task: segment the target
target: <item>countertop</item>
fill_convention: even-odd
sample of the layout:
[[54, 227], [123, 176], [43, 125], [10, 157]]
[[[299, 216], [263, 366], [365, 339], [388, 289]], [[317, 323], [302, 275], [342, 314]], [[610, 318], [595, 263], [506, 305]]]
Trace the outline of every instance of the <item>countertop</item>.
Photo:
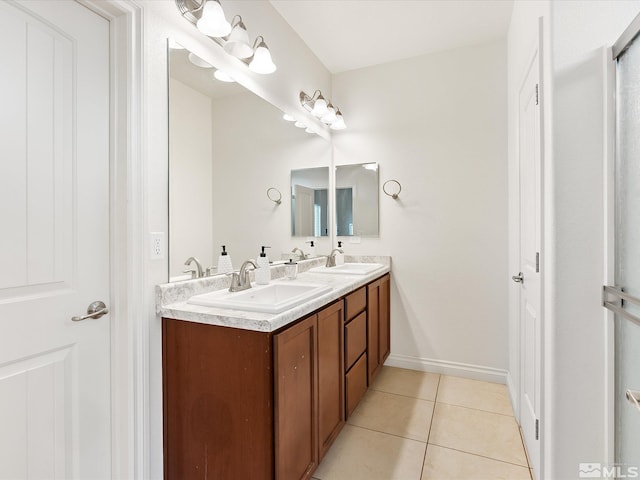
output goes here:
[[284, 280], [284, 265], [272, 265], [272, 282], [300, 282], [327, 285], [332, 287], [331, 291], [283, 312], [274, 314], [217, 308], [188, 304], [187, 300], [194, 295], [229, 287], [230, 279], [224, 275], [220, 275], [204, 278], [160, 285], [156, 286], [156, 311], [158, 316], [192, 322], [266, 332], [275, 331], [342, 297], [390, 271], [391, 256], [359, 256], [345, 255], [345, 263], [381, 263], [383, 267], [366, 275], [329, 274], [308, 272], [311, 268], [324, 265], [327, 257], [321, 257], [298, 262], [299, 273], [296, 280]]

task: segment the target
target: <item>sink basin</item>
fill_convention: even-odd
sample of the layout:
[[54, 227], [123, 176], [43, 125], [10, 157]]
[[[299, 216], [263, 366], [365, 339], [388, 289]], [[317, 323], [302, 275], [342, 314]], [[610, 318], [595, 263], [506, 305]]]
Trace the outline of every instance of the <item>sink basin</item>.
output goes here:
[[347, 263], [333, 267], [324, 267], [324, 266], [312, 268], [309, 271], [313, 273], [341, 274], [360, 275], [365, 275], [384, 267], [384, 265], [376, 263]]
[[226, 289], [193, 296], [186, 302], [191, 304], [240, 310], [269, 313], [279, 313], [326, 293], [331, 290], [332, 286], [297, 282], [281, 281], [262, 286], [262, 284], [240, 292], [230, 292]]

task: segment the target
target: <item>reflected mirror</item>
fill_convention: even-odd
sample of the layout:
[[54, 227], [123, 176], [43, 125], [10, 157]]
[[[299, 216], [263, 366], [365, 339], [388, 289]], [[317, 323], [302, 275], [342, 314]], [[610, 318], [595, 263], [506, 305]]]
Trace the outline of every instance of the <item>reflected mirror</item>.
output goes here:
[[[184, 270], [193, 270], [195, 266], [184, 266], [186, 259], [196, 257], [204, 269], [217, 266], [222, 244], [226, 246], [234, 268], [238, 269], [244, 260], [257, 257], [262, 245], [272, 247], [267, 252], [272, 261], [279, 260], [301, 243], [290, 235], [291, 209], [288, 191], [290, 170], [330, 164], [330, 143], [316, 134], [310, 134], [283, 119], [279, 109], [237, 83], [224, 83], [214, 77], [215, 69], [169, 39], [169, 245], [170, 281], [184, 280], [191, 276]], [[267, 190], [272, 188], [282, 192], [282, 200], [279, 205], [268, 197]]]
[[336, 185], [335, 189], [336, 201], [336, 236], [379, 236], [378, 218], [379, 184], [377, 163], [366, 163], [364, 164], [336, 166]]
[[328, 236], [328, 224], [329, 220], [328, 209], [328, 193], [329, 167], [312, 168], [291, 170], [291, 231], [293, 237], [315, 237]]

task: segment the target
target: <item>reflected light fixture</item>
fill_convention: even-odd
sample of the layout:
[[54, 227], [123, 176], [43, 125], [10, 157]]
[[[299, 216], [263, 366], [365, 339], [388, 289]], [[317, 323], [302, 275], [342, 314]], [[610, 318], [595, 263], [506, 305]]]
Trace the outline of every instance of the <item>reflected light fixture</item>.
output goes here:
[[318, 118], [325, 124], [334, 130], [344, 130], [346, 127], [342, 114], [339, 109], [330, 102], [325, 99], [320, 90], [316, 90], [312, 96], [310, 96], [301, 90], [299, 98], [301, 106], [306, 110]]
[[294, 124], [295, 127], [300, 128], [307, 128], [306, 124], [300, 121], [296, 121]]
[[234, 83], [235, 81], [230, 75], [223, 71], [218, 69], [214, 72], [214, 76], [217, 80], [228, 83]]
[[276, 71], [276, 66], [273, 62], [270, 52], [262, 36], [258, 36], [254, 43], [254, 51], [252, 59], [249, 64], [249, 68], [256, 73], [263, 74], [269, 74]]
[[251, 57], [253, 53], [253, 49], [249, 41], [249, 37], [245, 26], [240, 15], [235, 15], [232, 21], [232, 30], [223, 47], [226, 53], [227, 53], [238, 58], [245, 59]]
[[295, 118], [289, 114], [288, 113], [284, 113], [286, 114], [283, 114], [283, 119], [290, 122], [295, 121]]
[[212, 65], [207, 62], [195, 54], [191, 52], [188, 56], [189, 61], [193, 64], [199, 67], [204, 68], [213, 68]]

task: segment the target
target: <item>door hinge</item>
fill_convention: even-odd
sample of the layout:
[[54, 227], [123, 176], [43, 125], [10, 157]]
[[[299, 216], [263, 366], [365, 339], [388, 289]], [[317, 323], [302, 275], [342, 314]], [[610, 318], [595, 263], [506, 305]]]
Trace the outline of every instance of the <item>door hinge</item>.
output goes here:
[[540, 256], [539, 252], [536, 252], [536, 273], [539, 273], [540, 269]]
[[539, 103], [539, 86], [540, 85], [536, 84], [535, 89], [535, 93], [536, 105], [540, 104]]
[[539, 419], [536, 419], [535, 422], [535, 439], [538, 440], [539, 440]]

